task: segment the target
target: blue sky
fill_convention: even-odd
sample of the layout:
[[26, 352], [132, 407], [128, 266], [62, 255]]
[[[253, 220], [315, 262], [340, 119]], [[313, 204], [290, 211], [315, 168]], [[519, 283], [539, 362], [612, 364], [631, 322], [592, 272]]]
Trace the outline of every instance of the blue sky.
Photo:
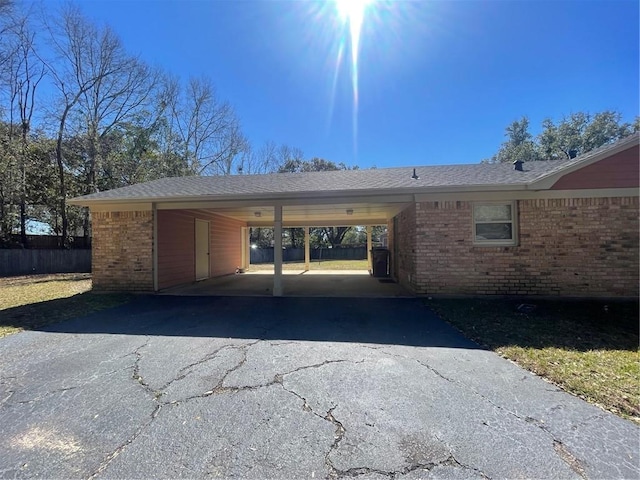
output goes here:
[[201, 75], [211, 76], [221, 97], [231, 102], [241, 120], [244, 133], [257, 148], [266, 140], [301, 148], [308, 158], [315, 156], [360, 167], [460, 163], [475, 163], [494, 154], [503, 140], [505, 126], [524, 115], [530, 118], [534, 135], [545, 116], [559, 120], [562, 115], [578, 111], [598, 112], [609, 108], [621, 112], [625, 121], [633, 121], [639, 109], [639, 5], [638, 1], [427, 1], [371, 2], [366, 9], [360, 42], [357, 123], [357, 135], [354, 130], [351, 64], [347, 51], [336, 77], [336, 63], [339, 41], [345, 30], [333, 2], [281, 1], [109, 1], [87, 0], [79, 4], [90, 18], [111, 25], [131, 52], [183, 78]]

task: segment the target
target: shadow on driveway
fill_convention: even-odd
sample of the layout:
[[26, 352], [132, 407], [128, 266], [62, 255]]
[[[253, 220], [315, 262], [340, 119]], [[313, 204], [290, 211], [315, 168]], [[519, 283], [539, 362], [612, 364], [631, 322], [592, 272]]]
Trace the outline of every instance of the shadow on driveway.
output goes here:
[[146, 296], [137, 298], [131, 303], [84, 317], [40, 328], [41, 331], [81, 334], [99, 333], [138, 335], [175, 336], [274, 340], [296, 340], [363, 343], [474, 349], [480, 348], [436, 316], [420, 299], [402, 298], [367, 299], [363, 298], [220, 297]]

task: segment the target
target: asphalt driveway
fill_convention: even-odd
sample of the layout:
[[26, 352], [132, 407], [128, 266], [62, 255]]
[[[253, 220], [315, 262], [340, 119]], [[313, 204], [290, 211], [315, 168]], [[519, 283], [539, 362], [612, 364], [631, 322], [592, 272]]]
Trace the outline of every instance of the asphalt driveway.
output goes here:
[[467, 340], [436, 317], [417, 299], [182, 297], [140, 297], [134, 303], [38, 331], [21, 333], [0, 340], [0, 477], [95, 478], [367, 478], [372, 479], [465, 478], [639, 478], [640, 428], [562, 391]]

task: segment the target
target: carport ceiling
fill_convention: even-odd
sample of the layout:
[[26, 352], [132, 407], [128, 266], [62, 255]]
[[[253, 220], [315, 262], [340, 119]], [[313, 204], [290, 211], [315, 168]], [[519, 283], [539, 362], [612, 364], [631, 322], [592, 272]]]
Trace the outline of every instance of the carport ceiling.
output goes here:
[[[407, 203], [369, 202], [367, 203], [356, 203], [288, 205], [283, 206], [283, 226], [289, 227], [316, 226], [341, 226], [364, 225], [378, 225], [385, 224], [406, 207]], [[208, 211], [245, 222], [250, 226], [260, 227], [273, 226], [274, 220], [274, 207], [270, 206], [247, 206], [216, 207], [205, 209]]]

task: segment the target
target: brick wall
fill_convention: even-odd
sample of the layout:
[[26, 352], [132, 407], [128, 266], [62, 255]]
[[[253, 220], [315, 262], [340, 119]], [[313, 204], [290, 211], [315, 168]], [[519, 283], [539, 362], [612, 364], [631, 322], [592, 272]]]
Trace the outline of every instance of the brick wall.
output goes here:
[[98, 291], [153, 291], [153, 211], [99, 212], [92, 212], [93, 243], [92, 248], [92, 270], [93, 290]]
[[[421, 202], [397, 215], [398, 280], [416, 292], [426, 294], [502, 294], [592, 296], [638, 296], [639, 274], [638, 197], [600, 198], [524, 200], [516, 202], [519, 213], [519, 245], [512, 247], [483, 247], [472, 245], [472, 203], [463, 201]], [[411, 216], [415, 216], [415, 229], [411, 225]]]
[[414, 291], [417, 291], [415, 269], [417, 264], [416, 245], [416, 204], [412, 204], [395, 217], [395, 232], [393, 232], [394, 248], [391, 261], [393, 266], [392, 270], [393, 276], [404, 286]]

